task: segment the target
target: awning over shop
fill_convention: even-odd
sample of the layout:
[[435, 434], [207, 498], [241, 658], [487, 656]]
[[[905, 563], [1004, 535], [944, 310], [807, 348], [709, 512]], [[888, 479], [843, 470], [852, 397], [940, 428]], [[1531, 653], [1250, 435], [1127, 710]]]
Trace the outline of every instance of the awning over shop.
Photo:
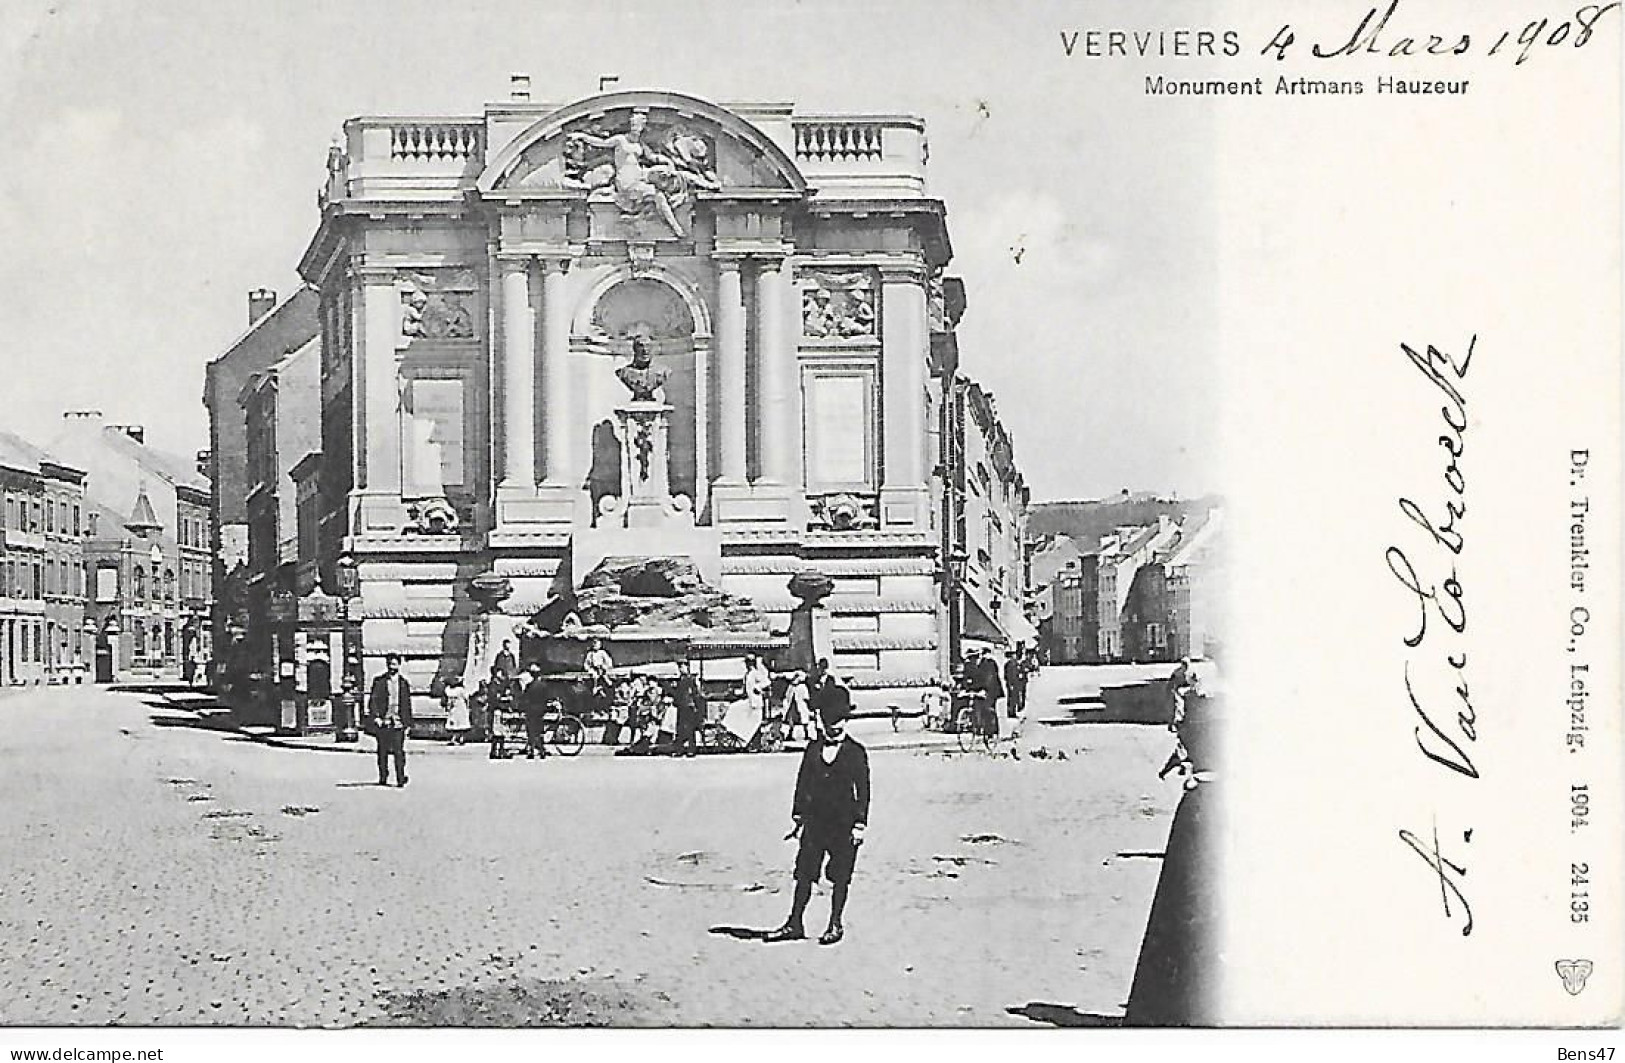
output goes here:
[[975, 588], [967, 585], [961, 587], [963, 607], [961, 635], [964, 640], [1001, 644], [1005, 641], [1004, 630], [998, 622], [990, 605]]
[[1030, 646], [1036, 643], [1038, 636], [1038, 631], [1015, 602], [1006, 602], [1001, 611], [1002, 627], [1013, 645], [1017, 643], [1025, 643]]
[[978, 588], [966, 585], [962, 588], [964, 604], [961, 635], [963, 639], [1006, 648], [1012, 647], [1018, 642], [1035, 643], [1038, 632], [1014, 602], [1004, 602], [996, 611]]

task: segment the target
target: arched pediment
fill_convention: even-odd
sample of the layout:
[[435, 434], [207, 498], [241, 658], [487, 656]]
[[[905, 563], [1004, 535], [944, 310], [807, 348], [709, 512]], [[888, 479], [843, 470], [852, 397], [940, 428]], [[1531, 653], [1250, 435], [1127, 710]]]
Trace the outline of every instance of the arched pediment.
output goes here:
[[[628, 173], [666, 191], [776, 190], [803, 196], [808, 183], [785, 152], [752, 124], [716, 105], [691, 97], [663, 91], [633, 91], [597, 95], [559, 109], [525, 130], [491, 161], [478, 180], [479, 191], [576, 191], [607, 196], [630, 194]], [[636, 170], [621, 166], [630, 160]]]

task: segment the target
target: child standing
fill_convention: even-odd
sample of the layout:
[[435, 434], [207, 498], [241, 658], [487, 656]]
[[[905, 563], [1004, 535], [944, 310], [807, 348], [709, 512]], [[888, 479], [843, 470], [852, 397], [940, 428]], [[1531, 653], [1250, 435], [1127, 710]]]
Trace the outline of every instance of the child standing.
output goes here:
[[470, 698], [460, 677], [454, 676], [447, 681], [442, 701], [447, 714], [447, 726], [453, 745], [464, 745], [472, 726]]

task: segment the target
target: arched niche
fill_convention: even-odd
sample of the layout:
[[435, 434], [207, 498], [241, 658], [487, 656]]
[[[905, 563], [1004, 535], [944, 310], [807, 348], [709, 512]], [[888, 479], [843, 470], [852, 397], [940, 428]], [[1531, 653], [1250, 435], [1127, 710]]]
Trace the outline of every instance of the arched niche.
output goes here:
[[700, 504], [704, 481], [704, 426], [698, 418], [709, 339], [709, 320], [703, 303], [689, 287], [673, 276], [646, 271], [618, 271], [600, 281], [583, 301], [572, 325], [572, 347], [583, 356], [582, 369], [587, 377], [582, 406], [592, 455], [586, 481], [595, 513], [603, 495], [622, 496], [619, 444], [614, 433], [615, 409], [630, 397], [614, 372], [629, 363], [634, 339], [642, 339], [669, 374], [663, 395], [670, 406], [668, 479], [672, 490]]

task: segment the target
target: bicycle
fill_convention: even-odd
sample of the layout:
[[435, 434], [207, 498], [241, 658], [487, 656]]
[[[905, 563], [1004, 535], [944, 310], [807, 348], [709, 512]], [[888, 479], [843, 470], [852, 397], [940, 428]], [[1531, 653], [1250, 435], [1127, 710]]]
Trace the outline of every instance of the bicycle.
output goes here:
[[[514, 710], [511, 699], [497, 705], [497, 710], [492, 713], [489, 760], [507, 760], [526, 750], [528, 743], [527, 727], [524, 714]], [[542, 717], [540, 739], [546, 750], [571, 758], [580, 753], [585, 743], [585, 725], [579, 717], [560, 711], [547, 711]]]
[[549, 712], [542, 718], [541, 742], [552, 751], [567, 757], [572, 757], [580, 753], [585, 743], [585, 725], [579, 717], [563, 712], [555, 713]]
[[955, 709], [954, 728], [960, 751], [966, 753], [972, 752], [979, 744], [983, 751], [992, 754], [996, 743], [999, 739], [997, 714], [990, 710], [982, 710], [974, 700]]

